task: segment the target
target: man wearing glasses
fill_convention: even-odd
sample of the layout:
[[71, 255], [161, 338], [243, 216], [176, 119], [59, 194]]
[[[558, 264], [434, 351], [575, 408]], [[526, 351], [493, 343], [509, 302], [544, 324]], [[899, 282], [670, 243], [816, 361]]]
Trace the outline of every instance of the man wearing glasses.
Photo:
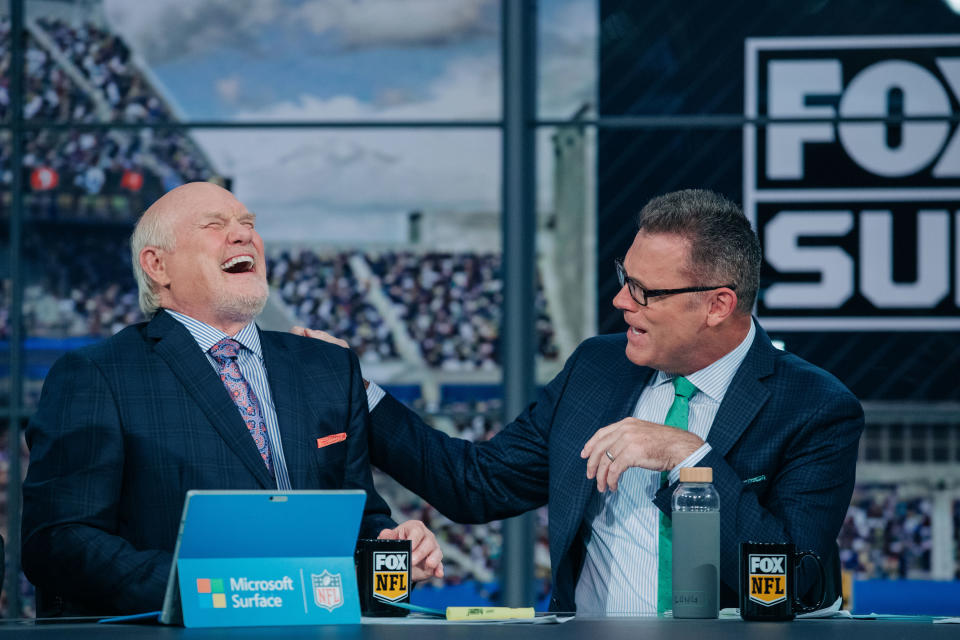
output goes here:
[[[798, 549], [813, 549], [824, 561], [827, 571], [824, 602], [839, 607], [839, 564], [836, 540], [852, 493], [863, 414], [858, 400], [833, 376], [791, 354], [776, 350], [751, 315], [758, 290], [761, 255], [758, 239], [738, 205], [705, 190], [685, 190], [653, 199], [639, 212], [637, 237], [616, 269], [621, 287], [613, 301], [628, 326], [625, 334], [599, 336], [583, 341], [555, 378], [539, 392], [535, 402], [487, 443], [471, 443], [430, 428], [414, 413], [371, 383], [367, 391], [371, 409], [370, 454], [374, 463], [456, 522], [481, 522], [512, 516], [549, 504], [551, 558], [554, 583], [551, 610], [591, 615], [657, 614], [671, 608], [670, 561], [670, 499], [681, 467], [711, 466], [721, 505], [721, 607], [737, 606], [739, 542], [794, 542]], [[800, 593], [821, 591], [813, 572], [800, 571]]]

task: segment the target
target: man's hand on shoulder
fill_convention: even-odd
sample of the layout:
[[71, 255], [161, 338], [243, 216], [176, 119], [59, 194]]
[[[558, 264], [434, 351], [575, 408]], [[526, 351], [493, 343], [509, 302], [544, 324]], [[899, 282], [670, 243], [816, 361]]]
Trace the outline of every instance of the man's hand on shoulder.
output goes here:
[[596, 478], [598, 491], [603, 492], [608, 488], [614, 492], [617, 488], [620, 475], [629, 467], [639, 467], [656, 471], [669, 471], [701, 447], [704, 441], [693, 433], [672, 427], [636, 419], [631, 417], [599, 429], [586, 443], [581, 453], [581, 458], [587, 458], [587, 479]]
[[411, 541], [411, 579], [416, 582], [435, 577], [439, 578], [443, 577], [442, 553], [435, 536], [421, 520], [409, 520], [392, 529], [385, 529], [379, 533], [378, 539], [407, 539]]
[[325, 331], [310, 329], [299, 326], [295, 326], [291, 328], [290, 332], [296, 335], [310, 338], [317, 339], [349, 349], [349, 344], [344, 340], [333, 336]]
[[[349, 349], [349, 344], [345, 340], [337, 338], [324, 331], [311, 329], [299, 326], [295, 326], [291, 328], [290, 332], [296, 335], [309, 338], [318, 339], [344, 348]], [[369, 387], [369, 381], [364, 378], [363, 384], [365, 390]]]

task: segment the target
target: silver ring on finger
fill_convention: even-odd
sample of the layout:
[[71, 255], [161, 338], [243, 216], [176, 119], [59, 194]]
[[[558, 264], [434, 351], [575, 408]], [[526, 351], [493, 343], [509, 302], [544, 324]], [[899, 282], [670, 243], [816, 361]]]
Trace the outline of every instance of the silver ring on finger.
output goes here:
[[613, 462], [615, 461], [615, 457], [611, 454], [609, 450], [606, 450], [605, 453], [606, 457], [611, 461], [609, 462]]

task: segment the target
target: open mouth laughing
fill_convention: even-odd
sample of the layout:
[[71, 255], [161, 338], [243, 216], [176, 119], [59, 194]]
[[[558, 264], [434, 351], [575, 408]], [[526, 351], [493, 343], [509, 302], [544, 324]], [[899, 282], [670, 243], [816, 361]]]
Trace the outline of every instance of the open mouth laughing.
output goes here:
[[227, 273], [236, 274], [249, 272], [254, 270], [255, 262], [254, 257], [250, 255], [245, 254], [232, 257], [220, 265], [221, 270]]

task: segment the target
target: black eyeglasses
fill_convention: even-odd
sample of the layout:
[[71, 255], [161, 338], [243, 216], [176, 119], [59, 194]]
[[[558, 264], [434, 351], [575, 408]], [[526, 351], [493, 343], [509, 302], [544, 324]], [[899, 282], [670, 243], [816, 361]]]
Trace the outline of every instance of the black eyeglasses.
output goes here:
[[714, 290], [722, 288], [728, 288], [735, 291], [737, 286], [734, 284], [716, 286], [677, 288], [678, 289], [663, 289], [649, 290], [645, 288], [637, 281], [627, 275], [625, 269], [621, 260], [617, 259], [615, 262], [618, 280], [621, 288], [626, 285], [631, 296], [638, 305], [646, 306], [649, 298], [667, 295], [694, 292], [701, 292]]

